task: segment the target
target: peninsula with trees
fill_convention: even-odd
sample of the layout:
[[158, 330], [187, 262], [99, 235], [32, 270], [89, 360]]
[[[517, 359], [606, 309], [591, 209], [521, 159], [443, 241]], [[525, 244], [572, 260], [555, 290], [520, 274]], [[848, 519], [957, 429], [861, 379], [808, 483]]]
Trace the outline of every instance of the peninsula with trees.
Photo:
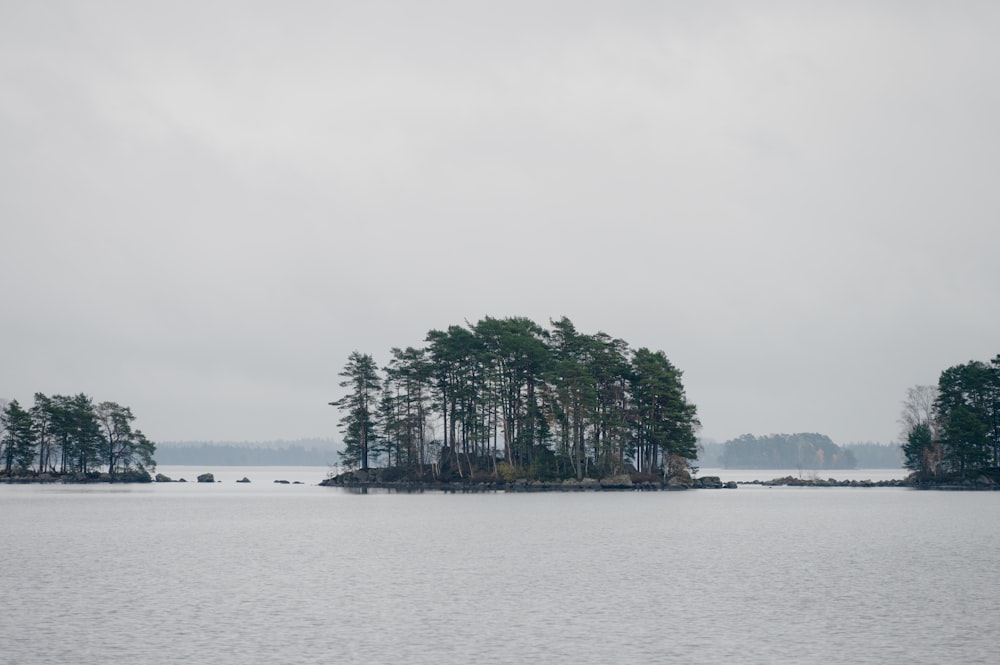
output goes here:
[[1000, 353], [989, 361], [974, 360], [945, 369], [940, 375], [937, 385], [918, 385], [908, 389], [899, 421], [902, 427], [901, 437], [906, 467], [913, 471], [913, 482], [918, 487], [979, 488], [1000, 489]]

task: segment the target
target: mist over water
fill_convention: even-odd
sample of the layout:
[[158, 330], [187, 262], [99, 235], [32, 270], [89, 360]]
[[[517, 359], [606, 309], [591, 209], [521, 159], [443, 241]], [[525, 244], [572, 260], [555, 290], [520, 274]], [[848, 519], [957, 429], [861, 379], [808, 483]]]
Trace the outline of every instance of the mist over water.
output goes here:
[[18, 611], [7, 612], [0, 650], [10, 663], [144, 662], [171, 663], [192, 659], [223, 663], [323, 662], [492, 663], [722, 662], [926, 663], [991, 661], [1000, 575], [993, 557], [1000, 543], [1000, 493], [956, 493], [885, 489], [742, 487], [736, 490], [641, 493], [494, 494], [354, 494], [313, 485], [274, 484], [274, 479], [319, 481], [323, 469], [258, 469], [246, 485], [227, 475], [214, 484], [0, 486], [7, 596]]

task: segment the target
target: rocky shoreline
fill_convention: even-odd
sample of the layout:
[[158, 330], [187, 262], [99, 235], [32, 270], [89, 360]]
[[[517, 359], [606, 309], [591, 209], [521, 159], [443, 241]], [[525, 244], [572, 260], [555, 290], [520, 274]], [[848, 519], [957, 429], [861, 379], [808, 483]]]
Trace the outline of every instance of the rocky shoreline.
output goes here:
[[739, 485], [757, 485], [769, 487], [914, 487], [914, 482], [909, 479], [894, 479], [873, 481], [868, 479], [864, 480], [839, 480], [832, 478], [825, 479], [811, 478], [805, 479], [792, 476], [788, 476], [769, 480], [739, 481]]
[[13, 484], [55, 483], [70, 484], [115, 483], [151, 483], [154, 479], [145, 471], [127, 471], [111, 475], [105, 472], [77, 472], [55, 473], [48, 472], [42, 473], [14, 474], [0, 473], [0, 483]]
[[518, 480], [510, 481], [486, 479], [446, 481], [398, 480], [383, 477], [381, 468], [366, 471], [358, 470], [345, 472], [320, 482], [319, 486], [336, 487], [354, 490], [378, 489], [404, 493], [430, 491], [440, 491], [453, 493], [498, 492], [554, 492], [603, 491], [673, 491], [693, 489], [735, 489], [742, 485], [754, 485], [766, 487], [837, 487], [868, 488], [889, 487], [949, 491], [981, 491], [1000, 490], [1000, 476], [982, 474], [974, 478], [956, 479], [921, 480], [912, 474], [906, 478], [883, 480], [846, 480], [796, 477], [791, 475], [767, 480], [725, 482], [718, 476], [691, 477], [679, 474], [663, 482], [644, 474], [624, 474], [608, 478], [558, 481]]
[[370, 488], [402, 492], [440, 491], [454, 493], [497, 492], [563, 492], [604, 491], [668, 491], [694, 489], [737, 489], [737, 482], [723, 482], [718, 476], [708, 476], [697, 478], [678, 476], [663, 482], [642, 474], [623, 474], [602, 479], [587, 478], [580, 480], [545, 481], [521, 479], [506, 481], [499, 479], [485, 479], [446, 481], [404, 480], [390, 480], [380, 477], [380, 470], [358, 470], [343, 473], [320, 482], [320, 486], [362, 490]]
[[[890, 487], [946, 491], [1000, 491], [1000, 473], [984, 473], [974, 477], [958, 479], [919, 480], [914, 474], [902, 479], [876, 480], [845, 480], [795, 477], [791, 475], [768, 480], [724, 481], [718, 476], [691, 477], [679, 474], [664, 481], [646, 474], [623, 474], [602, 479], [586, 478], [582, 480], [544, 481], [520, 479], [509, 481], [489, 478], [483, 479], [448, 481], [418, 480], [391, 480], [384, 477], [382, 469], [349, 471], [323, 480], [317, 485], [355, 490], [377, 489], [403, 493], [438, 491], [449, 493], [507, 492], [668, 491], [680, 491], [692, 489], [735, 489], [742, 485], [769, 487], [838, 487], [867, 488]], [[185, 479], [174, 480], [158, 472], [154, 478], [144, 471], [133, 471], [113, 475], [95, 472], [85, 473], [0, 474], [0, 484], [24, 484], [47, 483], [76, 484], [112, 483], [186, 483]], [[211, 472], [197, 476], [197, 483], [217, 483]], [[249, 479], [244, 477], [236, 483], [250, 483]], [[273, 482], [288, 484], [286, 479]]]
[[846, 480], [810, 478], [806, 479], [788, 476], [765, 481], [756, 480], [740, 482], [741, 485], [758, 485], [770, 487], [782, 486], [799, 487], [905, 487], [924, 490], [959, 491], [979, 491], [1000, 490], [1000, 478], [984, 473], [974, 477], [957, 479], [953, 478], [935, 480], [919, 479], [913, 474], [903, 479], [873, 480]]

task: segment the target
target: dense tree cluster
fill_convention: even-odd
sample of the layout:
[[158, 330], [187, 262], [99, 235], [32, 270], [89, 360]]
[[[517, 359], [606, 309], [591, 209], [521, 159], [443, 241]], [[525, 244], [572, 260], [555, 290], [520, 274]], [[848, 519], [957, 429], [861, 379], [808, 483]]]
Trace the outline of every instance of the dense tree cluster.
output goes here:
[[1000, 467], [1000, 354], [988, 362], [974, 361], [948, 368], [941, 373], [937, 386], [916, 386], [909, 389], [900, 420], [903, 427], [902, 438], [906, 467], [916, 471], [922, 479], [936, 479], [952, 476], [967, 477]]
[[367, 469], [374, 461], [382, 461], [402, 477], [470, 478], [488, 474], [495, 478], [529, 477], [542, 479], [599, 477], [632, 471], [667, 475], [686, 468], [696, 456], [696, 407], [687, 401], [678, 371], [661, 351], [632, 350], [625, 342], [602, 333], [582, 334], [564, 317], [545, 329], [527, 318], [486, 318], [476, 324], [429, 331], [425, 347], [392, 348], [390, 363], [380, 369], [370, 354], [352, 353], [341, 374], [347, 395], [332, 404], [342, 410], [341, 430], [344, 437], [343, 463], [353, 468]]
[[33, 406], [25, 410], [15, 399], [5, 403], [0, 416], [0, 448], [1, 472], [6, 475], [22, 475], [34, 473], [64, 474], [68, 473], [93, 474], [106, 473], [111, 477], [121, 477], [155, 468], [153, 457], [155, 446], [140, 430], [133, 428], [134, 417], [130, 409], [113, 402], [96, 403], [84, 393], [72, 396], [35, 393]]
[[759, 437], [747, 434], [725, 443], [724, 451], [720, 461], [726, 469], [805, 469], [814, 470], [855, 468], [857, 464], [853, 453], [835, 444], [828, 436], [816, 433], [798, 433], [796, 434], [775, 434]]

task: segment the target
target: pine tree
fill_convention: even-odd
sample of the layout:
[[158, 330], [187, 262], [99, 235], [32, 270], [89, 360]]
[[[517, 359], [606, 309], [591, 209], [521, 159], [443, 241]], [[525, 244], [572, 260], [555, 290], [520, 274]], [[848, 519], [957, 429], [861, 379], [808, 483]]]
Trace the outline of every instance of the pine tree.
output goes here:
[[346, 378], [339, 385], [350, 390], [344, 397], [330, 404], [339, 408], [344, 414], [340, 421], [344, 445], [344, 449], [340, 454], [343, 462], [350, 467], [359, 467], [363, 470], [368, 470], [370, 456], [376, 446], [378, 437], [377, 421], [381, 383], [377, 366], [372, 356], [355, 351], [350, 356], [340, 376]]

